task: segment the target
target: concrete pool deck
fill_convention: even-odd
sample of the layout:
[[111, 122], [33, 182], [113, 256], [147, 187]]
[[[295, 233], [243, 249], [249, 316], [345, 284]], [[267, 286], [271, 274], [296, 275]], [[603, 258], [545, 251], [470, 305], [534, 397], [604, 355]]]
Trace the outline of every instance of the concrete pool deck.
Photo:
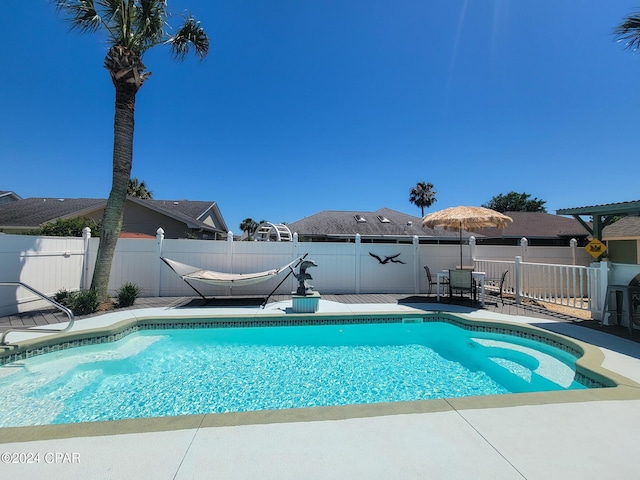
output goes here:
[[[569, 323], [520, 315], [510, 315], [447, 304], [342, 304], [322, 301], [320, 313], [408, 313], [427, 310], [456, 312], [477, 320], [497, 320], [531, 324], [596, 346], [603, 355], [603, 367], [631, 380], [627, 389], [596, 389], [587, 391], [495, 396], [357, 406], [241, 413], [49, 426], [0, 429], [1, 473], [22, 478], [143, 478], [172, 479], [201, 478], [243, 479], [254, 478], [398, 478], [505, 479], [638, 478], [638, 468], [635, 456], [640, 418], [640, 344]], [[132, 316], [250, 316], [282, 314], [292, 303], [287, 301], [270, 304], [263, 310], [256, 307], [217, 307], [201, 309], [163, 307], [111, 313], [79, 320], [73, 330], [102, 328]], [[9, 341], [25, 340], [31, 334], [9, 333]]]

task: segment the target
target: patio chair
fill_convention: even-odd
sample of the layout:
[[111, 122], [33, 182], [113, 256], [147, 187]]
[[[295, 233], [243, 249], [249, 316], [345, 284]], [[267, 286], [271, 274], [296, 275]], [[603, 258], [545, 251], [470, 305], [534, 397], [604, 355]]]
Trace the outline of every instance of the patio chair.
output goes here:
[[504, 306], [504, 300], [503, 296], [504, 292], [504, 286], [506, 279], [507, 273], [508, 275], [509, 270], [505, 270], [501, 275], [501, 276], [499, 284], [499, 297], [500, 301]]
[[[433, 286], [438, 284], [437, 283], [437, 282], [431, 274], [430, 270], [428, 266], [424, 266], [428, 282], [428, 290], [427, 294], [431, 296]], [[446, 291], [447, 286], [449, 282], [448, 283], [448, 279], [441, 278], [440, 285], [443, 290]]]
[[470, 296], [470, 301], [472, 306], [476, 296], [476, 291], [471, 270], [464, 270], [449, 270], [449, 300], [450, 302], [454, 292], [460, 292], [461, 296], [466, 292], [468, 292]]

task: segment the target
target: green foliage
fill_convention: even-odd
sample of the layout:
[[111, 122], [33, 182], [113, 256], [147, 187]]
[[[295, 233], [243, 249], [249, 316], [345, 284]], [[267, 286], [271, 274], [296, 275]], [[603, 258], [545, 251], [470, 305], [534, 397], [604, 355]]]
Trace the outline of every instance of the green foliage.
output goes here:
[[93, 313], [96, 311], [99, 305], [99, 301], [96, 292], [93, 290], [86, 290], [78, 292], [71, 292], [65, 289], [62, 289], [56, 293], [53, 298], [55, 301], [68, 308], [76, 315], [85, 315]]
[[144, 200], [148, 200], [152, 199], [153, 195], [151, 191], [147, 189], [147, 187], [144, 181], [140, 181], [136, 178], [132, 178], [134, 179], [129, 179], [129, 182], [127, 191], [127, 195]]
[[58, 219], [54, 222], [46, 224], [41, 228], [33, 232], [35, 235], [50, 236], [82, 237], [82, 231], [85, 227], [89, 227], [93, 237], [99, 237], [101, 230], [101, 222], [97, 222], [92, 219], [85, 217], [77, 217], [79, 218], [62, 219]]
[[613, 33], [618, 42], [624, 42], [625, 48], [635, 51], [640, 47], [640, 13], [636, 13], [630, 15], [624, 19], [622, 23], [615, 28]]
[[71, 29], [76, 29], [83, 33], [94, 33], [101, 30], [107, 30], [109, 44], [122, 46], [140, 57], [148, 50], [157, 45], [168, 45], [174, 58], [181, 61], [192, 51], [202, 60], [207, 54], [209, 47], [209, 39], [198, 21], [190, 15], [186, 16], [182, 25], [171, 27], [168, 23], [172, 16], [165, 0], [126, 1], [55, 0], [57, 9], [69, 23]]
[[418, 182], [415, 187], [411, 188], [410, 193], [409, 201], [418, 207], [421, 208], [422, 216], [424, 216], [424, 207], [428, 208], [437, 201], [436, 196], [437, 192], [434, 190], [434, 186], [432, 183]]
[[133, 305], [136, 299], [142, 291], [140, 287], [134, 283], [130, 282], [127, 282], [120, 287], [116, 292], [117, 296], [117, 306], [122, 308], [123, 307], [128, 307]]
[[53, 300], [64, 306], [68, 306], [68, 301], [69, 297], [73, 294], [71, 292], [65, 289], [61, 289], [53, 296]]
[[502, 213], [507, 212], [519, 211], [534, 212], [546, 212], [544, 205], [547, 202], [536, 198], [530, 199], [531, 195], [526, 193], [518, 193], [512, 191], [506, 194], [500, 194], [494, 197], [487, 203], [482, 205], [482, 207], [489, 208]]
[[246, 240], [252, 240], [253, 236], [259, 225], [259, 224], [250, 217], [245, 219], [241, 222], [239, 226], [242, 231], [247, 233], [247, 237]]

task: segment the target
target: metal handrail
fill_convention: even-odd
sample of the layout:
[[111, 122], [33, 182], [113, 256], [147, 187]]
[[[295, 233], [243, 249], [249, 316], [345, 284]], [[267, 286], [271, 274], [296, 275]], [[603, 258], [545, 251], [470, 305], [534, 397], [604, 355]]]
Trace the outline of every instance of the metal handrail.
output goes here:
[[8, 333], [13, 332], [49, 333], [63, 333], [68, 331], [73, 327], [74, 321], [74, 315], [71, 310], [30, 286], [22, 282], [0, 282], [0, 286], [21, 286], [38, 296], [52, 304], [67, 315], [69, 319], [68, 325], [63, 329], [38, 329], [14, 327], [9, 328], [0, 335], [0, 345], [6, 345], [5, 340]]

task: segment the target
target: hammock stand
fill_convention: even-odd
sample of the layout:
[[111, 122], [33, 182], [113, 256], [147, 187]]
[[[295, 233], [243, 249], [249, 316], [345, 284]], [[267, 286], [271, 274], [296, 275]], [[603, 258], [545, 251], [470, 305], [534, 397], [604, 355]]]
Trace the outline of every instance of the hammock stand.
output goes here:
[[164, 257], [159, 258], [166, 264], [201, 297], [208, 302], [215, 298], [211, 298], [207, 299], [189, 280], [193, 280], [216, 285], [229, 287], [247, 285], [258, 283], [268, 280], [289, 268], [289, 271], [283, 280], [271, 291], [262, 304], [263, 308], [274, 293], [294, 271], [294, 268], [298, 266], [306, 257], [307, 253], [288, 264], [276, 269], [261, 272], [242, 274], [232, 274], [207, 270], [181, 263]]

